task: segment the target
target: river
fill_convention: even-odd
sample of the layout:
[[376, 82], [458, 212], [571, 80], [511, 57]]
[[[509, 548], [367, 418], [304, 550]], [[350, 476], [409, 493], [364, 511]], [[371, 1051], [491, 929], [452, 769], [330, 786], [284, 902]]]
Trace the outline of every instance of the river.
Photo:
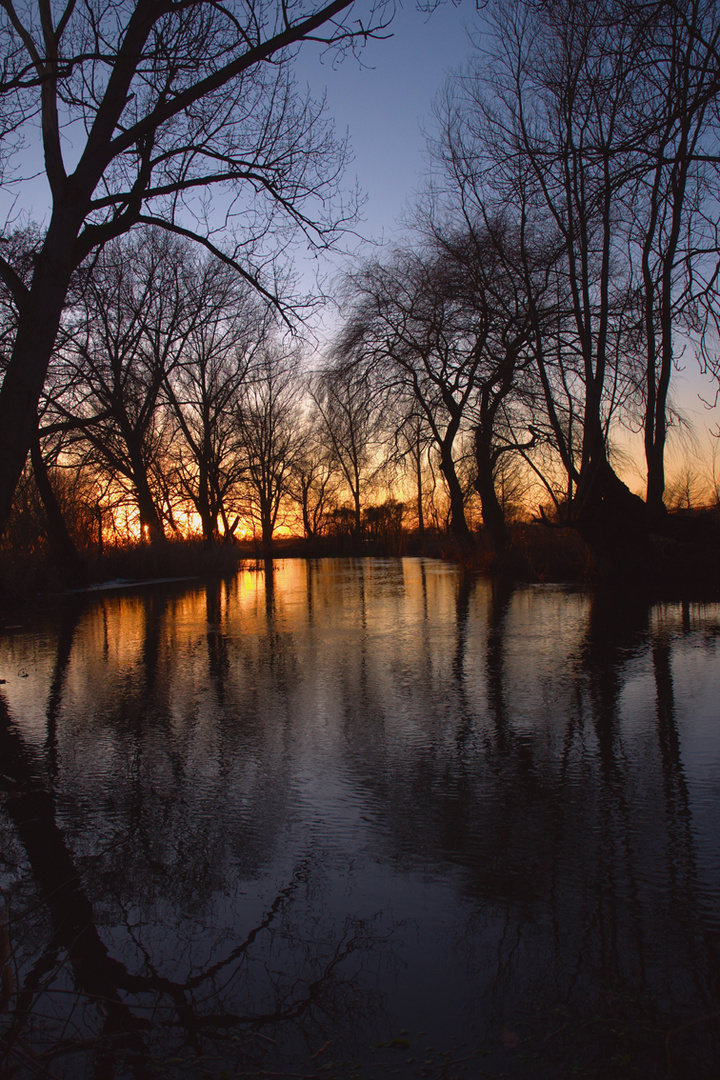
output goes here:
[[346, 560], [249, 564], [228, 581], [176, 583], [69, 597], [0, 635], [0, 960], [5, 962], [0, 1001], [0, 1071], [14, 1077], [112, 1078], [277, 1076], [376, 1077], [713, 1077], [720, 1071], [720, 605], [646, 603], [580, 589], [503, 586], [436, 560]]

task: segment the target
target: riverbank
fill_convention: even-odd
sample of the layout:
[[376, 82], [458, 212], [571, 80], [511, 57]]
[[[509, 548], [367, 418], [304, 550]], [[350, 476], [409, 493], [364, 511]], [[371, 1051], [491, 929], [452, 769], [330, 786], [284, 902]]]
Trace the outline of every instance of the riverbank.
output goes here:
[[295, 536], [276, 539], [270, 556], [255, 542], [220, 544], [209, 547], [198, 541], [170, 541], [162, 545], [106, 548], [100, 560], [95, 553], [87, 553], [72, 571], [45, 557], [14, 550], [0, 551], [0, 615], [54, 596], [115, 581], [143, 583], [163, 579], [211, 579], [234, 574], [241, 563], [266, 559], [423, 556], [459, 563], [468, 570], [520, 583], [565, 584], [621, 588], [659, 599], [716, 599], [720, 594], [720, 515], [715, 511], [669, 515], [664, 533], [632, 540], [618, 536], [610, 550], [591, 547], [577, 530], [538, 521], [513, 525], [509, 549], [498, 555], [483, 529], [474, 535], [472, 544], [464, 546], [443, 534], [404, 533], [385, 540], [363, 538], [359, 543], [348, 537], [321, 537], [310, 541]]
[[599, 587], [610, 587], [643, 594], [656, 599], [702, 598], [715, 599], [720, 595], [720, 540], [703, 521], [698, 529], [686, 521], [671, 522], [666, 534], [652, 534], [630, 540], [619, 536], [611, 547], [591, 547], [575, 529], [551, 527], [539, 522], [517, 526], [513, 529], [510, 548], [500, 556], [488, 544], [458, 555], [459, 560], [469, 568], [522, 583], [559, 584], [577, 584]]

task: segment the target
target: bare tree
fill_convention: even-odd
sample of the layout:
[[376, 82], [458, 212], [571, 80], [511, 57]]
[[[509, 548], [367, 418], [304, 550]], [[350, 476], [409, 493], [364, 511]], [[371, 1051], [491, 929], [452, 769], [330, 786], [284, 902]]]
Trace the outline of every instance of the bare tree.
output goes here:
[[[677, 322], [704, 299], [697, 280], [713, 281], [715, 264], [702, 266], [716, 246], [714, 225], [709, 224], [704, 150], [718, 89], [717, 6], [704, 0], [639, 5], [623, 0], [517, 2], [492, 4], [492, 50], [478, 52], [468, 74], [453, 83], [443, 109], [443, 137], [435, 149], [442, 166], [441, 190], [461, 217], [513, 212], [523, 244], [540, 230], [555, 236], [559, 254], [557, 326], [549, 339], [538, 321], [535, 337], [536, 368], [553, 437], [568, 476], [569, 516], [593, 537], [621, 535], [620, 521], [638, 537], [661, 512], [669, 393]], [[640, 415], [645, 435], [648, 509], [622, 485], [610, 462], [610, 442], [613, 423]]]
[[252, 521], [259, 527], [263, 548], [267, 554], [271, 551], [273, 536], [281, 504], [287, 494], [302, 438], [298, 397], [299, 385], [299, 359], [296, 349], [284, 349], [278, 342], [267, 344], [259, 353], [244, 382], [236, 411], [237, 451]]
[[329, 512], [336, 499], [340, 484], [337, 464], [333, 459], [331, 448], [323, 438], [321, 416], [312, 402], [309, 411], [303, 416], [301, 444], [294, 459], [288, 489], [289, 495], [300, 508], [305, 538], [310, 541], [315, 540], [326, 530]]
[[393, 439], [394, 445], [393, 459], [402, 474], [410, 476], [415, 496], [415, 501], [418, 536], [422, 542], [425, 535], [426, 522], [425, 505], [427, 496], [425, 491], [427, 467], [428, 450], [432, 443], [432, 436], [424, 417], [415, 402], [411, 402], [408, 408], [397, 417], [397, 421], [393, 423], [394, 433]]
[[[0, 527], [4, 524], [35, 428], [37, 409], [73, 273], [91, 254], [141, 222], [198, 238], [268, 296], [278, 299], [264, 264], [287, 245], [289, 231], [299, 229], [311, 243], [331, 243], [349, 212], [333, 199], [345, 152], [323, 122], [317, 106], [296, 96], [288, 67], [295, 45], [311, 39], [338, 49], [369, 38], [384, 23], [382, 11], [349, 21], [353, 0], [279, 2], [275, 0], [179, 3], [174, 0], [132, 0], [122, 5], [55, 3], [45, 0], [18, 6], [11, 0], [0, 4], [0, 122], [6, 178], [10, 152], [25, 139], [33, 148], [39, 131], [51, 202], [47, 228], [26, 282], [7, 252], [0, 257], [0, 274], [14, 301], [18, 323], [0, 394]], [[210, 185], [218, 191], [212, 203], [221, 208], [223, 240], [216, 243], [203, 196]]]
[[369, 381], [362, 373], [340, 362], [335, 368], [331, 365], [321, 372], [312, 390], [312, 396], [318, 411], [323, 438], [350, 494], [352, 505], [351, 515], [353, 536], [357, 541], [362, 533], [362, 511], [368, 489], [382, 466], [382, 460], [379, 456], [383, 433], [383, 420], [380, 404]]
[[385, 264], [371, 264], [350, 280], [351, 312], [339, 346], [341, 355], [368, 371], [389, 397], [412, 403], [437, 449], [450, 500], [452, 532], [460, 542], [469, 543], [471, 538], [465, 515], [466, 494], [458, 474], [458, 460], [467, 441], [472, 440], [475, 460], [474, 485], [481, 499], [485, 524], [499, 549], [506, 547], [508, 536], [501, 506], [495, 492], [494, 475], [501, 456], [534, 445], [536, 437], [532, 430], [518, 443], [510, 418], [512, 397], [518, 406], [532, 354], [528, 349], [531, 328], [521, 280], [507, 272], [507, 262], [497, 254], [511, 242], [501, 220], [490, 227], [481, 222], [479, 229], [435, 226], [430, 238], [419, 238], [415, 249], [399, 251]]
[[[47, 399], [38, 403], [39, 414], [30, 449], [30, 455], [35, 484], [44, 508], [47, 536], [50, 552], [61, 565], [74, 572], [79, 569], [80, 558], [74, 541], [67, 526], [56, 490], [50, 475], [52, 467], [57, 462], [61, 441], [56, 434], [51, 440], [43, 440], [39, 428], [42, 424], [42, 415], [47, 407]], [[31, 281], [33, 263], [42, 241], [42, 235], [37, 226], [32, 225], [13, 232], [4, 238], [4, 249], [23, 282]], [[12, 297], [0, 282], [0, 371], [4, 377], [17, 328], [17, 311], [12, 301]]]
[[201, 261], [186, 250], [189, 271], [186, 289], [179, 300], [186, 313], [192, 312], [190, 328], [176, 363], [165, 373], [164, 391], [179, 430], [179, 437], [171, 448], [182, 496], [189, 500], [193, 510], [200, 518], [205, 542], [211, 545], [217, 537], [219, 519], [228, 540], [240, 521], [237, 515], [230, 522], [232, 497], [242, 477], [242, 467], [237, 451], [237, 416], [245, 379], [267, 337], [269, 327], [267, 311], [252, 288], [230, 269], [211, 257]]
[[[423, 259], [420, 253], [411, 250], [397, 252], [392, 262], [367, 264], [349, 283], [351, 310], [339, 343], [339, 353], [347, 363], [366, 375], [390, 399], [416, 401], [431, 432], [439, 453], [441, 468], [450, 498], [452, 531], [459, 541], [469, 542], [470, 536], [464, 512], [464, 497], [456, 472], [455, 447], [469, 402], [474, 395], [481, 350], [470, 347], [457, 349], [458, 342], [449, 326], [450, 315], [446, 294], [437, 279], [434, 262]], [[484, 329], [477, 327], [474, 342]]]
[[647, 474], [647, 503], [654, 521], [660, 521], [664, 513], [665, 469], [664, 457], [669, 421], [669, 394], [675, 361], [678, 325], [707, 323], [706, 313], [716, 308], [715, 283], [720, 245], [712, 189], [708, 135], [717, 128], [716, 105], [720, 82], [720, 16], [716, 4], [701, 0], [652, 5], [649, 10], [633, 12], [645, 78], [634, 107], [637, 114], [639, 170], [630, 205], [633, 209], [630, 254], [636, 264], [639, 303], [642, 311], [641, 343], [644, 357], [643, 425]]
[[[520, 215], [550, 222], [563, 246], [565, 289], [570, 308], [561, 330], [572, 335], [572, 350], [579, 360], [574, 390], [582, 394], [582, 458], [575, 476], [577, 513], [589, 515], [619, 483], [608, 462], [607, 437], [622, 350], [623, 317], [628, 309], [628, 275], [618, 257], [615, 200], [626, 175], [628, 161], [614, 151], [623, 137], [623, 105], [634, 77], [625, 51], [609, 48], [610, 31], [603, 36], [600, 5], [579, 5], [570, 0], [554, 13], [546, 6], [520, 3], [493, 6], [497, 51], [490, 65], [476, 64], [467, 84], [456, 84], [457, 99], [447, 118], [447, 168], [461, 181], [461, 201], [477, 201], [484, 214], [493, 213], [496, 200], [519, 206]], [[562, 426], [552, 414], [553, 396], [546, 393], [551, 419], [562, 446]], [[540, 376], [549, 388], [544, 350], [538, 349]], [[575, 469], [566, 445], [562, 451], [568, 467]]]
[[82, 295], [74, 312], [78, 320], [78, 329], [62, 350], [62, 367], [66, 391], [54, 403], [60, 418], [56, 426], [75, 430], [76, 447], [91, 447], [93, 464], [103, 473], [130, 484], [136, 501], [142, 533], [154, 542], [164, 538], [160, 495], [151, 477], [162, 473], [168, 436], [167, 418], [160, 407], [162, 386], [182, 354], [201, 311], [188, 306], [187, 266], [182, 245], [174, 238], [156, 231], [146, 231], [133, 241], [107, 245], [83, 281]]

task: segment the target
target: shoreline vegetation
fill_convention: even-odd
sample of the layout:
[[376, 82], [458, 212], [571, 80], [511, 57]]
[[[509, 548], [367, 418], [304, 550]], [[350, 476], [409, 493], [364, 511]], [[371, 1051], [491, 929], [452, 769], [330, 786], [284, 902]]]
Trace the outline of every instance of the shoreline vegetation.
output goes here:
[[275, 538], [269, 548], [258, 541], [206, 544], [199, 540], [168, 540], [161, 543], [105, 546], [100, 555], [92, 549], [80, 552], [80, 561], [69, 567], [50, 552], [27, 552], [11, 548], [0, 549], [0, 614], [66, 594], [172, 581], [232, 576], [242, 564], [289, 558], [378, 557], [425, 556], [457, 563], [466, 570], [517, 584], [575, 585], [626, 590], [655, 599], [685, 599], [712, 600], [720, 598], [720, 507], [669, 512], [661, 533], [619, 531], [594, 544], [574, 528], [542, 519], [512, 525], [509, 544], [504, 552], [497, 552], [485, 528], [474, 532], [471, 544], [461, 545], [451, 536], [427, 529], [423, 536], [406, 530], [384, 538], [337, 536]]

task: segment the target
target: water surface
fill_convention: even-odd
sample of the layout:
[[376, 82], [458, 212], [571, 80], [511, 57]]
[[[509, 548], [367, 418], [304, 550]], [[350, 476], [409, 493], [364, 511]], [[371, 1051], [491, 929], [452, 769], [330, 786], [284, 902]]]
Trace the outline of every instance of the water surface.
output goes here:
[[18, 1077], [253, 1076], [263, 1069], [280, 1076], [715, 1077], [720, 1069], [720, 683], [719, 606], [627, 604], [609, 596], [559, 588], [506, 589], [430, 559], [292, 561], [247, 568], [226, 583], [158, 587], [66, 601], [59, 612], [4, 631], [0, 640], [0, 774], [0, 875], [3, 952], [10, 955], [0, 1001], [1, 1068]]

